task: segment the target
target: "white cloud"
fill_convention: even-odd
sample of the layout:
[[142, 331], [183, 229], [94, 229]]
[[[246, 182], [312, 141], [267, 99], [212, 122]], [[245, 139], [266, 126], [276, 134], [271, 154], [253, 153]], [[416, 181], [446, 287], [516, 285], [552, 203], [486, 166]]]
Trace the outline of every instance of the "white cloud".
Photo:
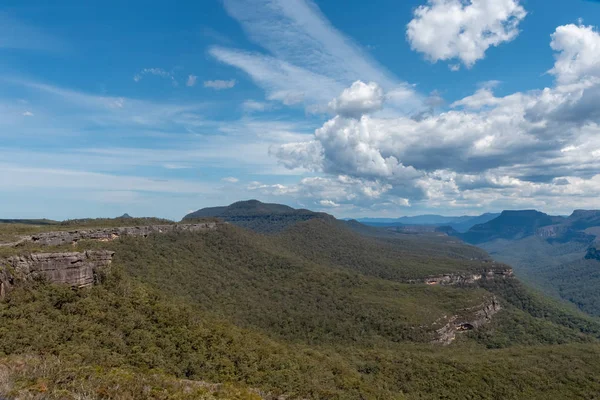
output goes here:
[[320, 200], [319, 203], [321, 206], [328, 207], [339, 207], [340, 205], [340, 204], [333, 202], [335, 201], [325, 199], [324, 200]]
[[239, 179], [234, 177], [224, 177], [226, 178], [222, 178], [221, 181], [229, 183], [238, 183], [239, 181]]
[[166, 169], [175, 170], [186, 169], [190, 169], [191, 167], [186, 165], [171, 163], [167, 163], [162, 166]]
[[260, 182], [252, 182], [247, 188], [252, 191], [257, 191], [264, 195], [280, 197], [289, 197], [300, 203], [314, 203], [316, 199], [321, 199], [315, 203], [325, 206], [333, 207], [361, 205], [367, 207], [373, 204], [383, 197], [392, 187], [390, 184], [377, 181], [372, 181], [342, 175], [334, 177], [309, 177], [301, 179], [298, 183], [285, 185], [281, 184], [264, 184]]
[[499, 105], [501, 100], [495, 97], [491, 89], [487, 88], [483, 88], [478, 90], [475, 94], [466, 97], [451, 104], [451, 108], [462, 107], [473, 109], [480, 109], [484, 107], [491, 106]]
[[188, 181], [174, 179], [170, 180], [163, 180], [134, 176], [127, 176], [72, 170], [28, 167], [6, 164], [0, 164], [0, 179], [7, 184], [1, 191], [10, 192], [22, 188], [34, 188], [38, 189], [45, 188], [53, 190], [70, 189], [125, 191], [141, 191], [175, 193], [207, 193], [215, 190], [210, 185], [193, 183]]
[[197, 76], [190, 74], [188, 77], [186, 84], [186, 86], [191, 87], [195, 86], [197, 82]]
[[233, 88], [236, 84], [236, 80], [212, 80], [208, 81], [204, 81], [204, 87], [207, 88], [211, 88], [217, 90], [222, 90], [229, 89]]
[[21, 115], [28, 117], [32, 117], [35, 115], [30, 111], [26, 111]]
[[247, 100], [243, 102], [242, 107], [245, 113], [261, 112], [266, 111], [272, 108], [272, 104], [265, 102], [261, 102], [253, 100]]
[[312, 0], [224, 0], [226, 9], [231, 16], [239, 21], [251, 40], [262, 46], [268, 53], [250, 52], [214, 46], [209, 53], [219, 60], [243, 70], [259, 85], [265, 89], [269, 100], [276, 100], [288, 105], [301, 104], [305, 106], [311, 106], [316, 104], [325, 105], [351, 83], [359, 79], [377, 82], [386, 90], [400, 89], [412, 92], [412, 96], [406, 96], [400, 106], [411, 110], [419, 102], [419, 98], [409, 85], [397, 79], [375, 61], [355, 43], [332, 26]]
[[[431, 207], [487, 208], [518, 207], [523, 199], [529, 201], [527, 207], [538, 205], [547, 209], [555, 209], [566, 204], [567, 200], [556, 203], [557, 196], [568, 196], [572, 207], [589, 204], [600, 188], [585, 192], [600, 179], [600, 101], [600, 79], [595, 79], [594, 48], [596, 40], [575, 40], [567, 50], [564, 44], [556, 45], [557, 35], [553, 35], [554, 50], [567, 52], [569, 60], [575, 60], [575, 65], [562, 69], [563, 53], [558, 55], [554, 71], [560, 76], [569, 78], [558, 79], [554, 87], [497, 97], [492, 90], [499, 82], [486, 82], [472, 95], [451, 104], [452, 109], [443, 113], [420, 116], [416, 118], [369, 114], [363, 109], [351, 115], [338, 114], [318, 128], [310, 140], [273, 146], [271, 151], [286, 168], [298, 168], [325, 174], [325, 178], [343, 176], [368, 184], [389, 185], [377, 198], [376, 204], [404, 202]], [[313, 198], [339, 201], [334, 197], [316, 193]], [[584, 31], [575, 33], [575, 37], [586, 36], [593, 31], [579, 27]], [[304, 183], [297, 190], [302, 193]]]
[[558, 27], [552, 37], [551, 47], [557, 52], [555, 67], [549, 71], [555, 75], [559, 83], [564, 84], [570, 84], [588, 78], [600, 78], [600, 34], [590, 26], [586, 26], [570, 24]]
[[144, 68], [139, 72], [134, 75], [133, 79], [136, 83], [141, 81], [145, 76], [150, 75], [161, 77], [170, 80], [175, 87], [179, 84], [172, 73], [165, 70], [161, 68]]
[[359, 118], [365, 114], [380, 110], [383, 105], [384, 96], [382, 88], [376, 83], [372, 82], [367, 84], [361, 81], [356, 81], [348, 88], [344, 89], [340, 96], [329, 103], [329, 107], [334, 113], [351, 118]]
[[[519, 33], [518, 26], [527, 14], [524, 8], [519, 4], [519, 0], [428, 0], [428, 4], [418, 7], [414, 12], [414, 19], [407, 25], [407, 37], [412, 49], [425, 54], [427, 58], [433, 62], [444, 60], [458, 59], [468, 68], [472, 67], [478, 60], [483, 59], [488, 48], [515, 39]], [[459, 70], [459, 65], [453, 63], [450, 68], [454, 71]]]

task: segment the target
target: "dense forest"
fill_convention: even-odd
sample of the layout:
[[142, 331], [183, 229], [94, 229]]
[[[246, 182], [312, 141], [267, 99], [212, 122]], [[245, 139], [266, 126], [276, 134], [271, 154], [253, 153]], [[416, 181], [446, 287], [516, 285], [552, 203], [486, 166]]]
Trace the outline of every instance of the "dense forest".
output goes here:
[[[227, 223], [209, 232], [157, 234], [146, 237], [125, 237], [109, 242], [85, 241], [56, 249], [24, 244], [12, 249], [26, 252], [95, 249], [115, 250], [113, 265], [98, 277], [100, 285], [76, 290], [39, 279], [17, 286], [0, 305], [0, 392], [9, 398], [94, 399], [214, 399], [306, 398], [323, 399], [510, 399], [589, 398], [600, 391], [600, 322], [532, 291], [513, 279], [484, 280], [480, 285], [428, 286], [417, 280], [439, 274], [471, 274], [492, 264], [485, 252], [439, 235], [380, 234], [328, 218], [316, 218], [294, 224], [278, 234], [261, 234]], [[436, 342], [437, 330], [453, 315], [462, 318], [494, 296], [503, 307], [488, 324], [462, 334], [448, 347]], [[122, 222], [96, 221], [100, 227]], [[12, 224], [5, 232], [22, 231]]]

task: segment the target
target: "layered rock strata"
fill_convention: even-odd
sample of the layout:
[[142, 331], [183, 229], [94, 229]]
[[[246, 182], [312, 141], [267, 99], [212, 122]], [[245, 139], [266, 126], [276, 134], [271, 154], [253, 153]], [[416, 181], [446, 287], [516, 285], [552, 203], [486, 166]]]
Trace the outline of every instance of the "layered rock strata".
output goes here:
[[13, 286], [19, 282], [42, 278], [54, 283], [58, 283], [80, 288], [90, 286], [94, 284], [100, 271], [110, 266], [114, 252], [106, 250], [90, 251], [81, 252], [55, 253], [39, 253], [21, 256], [15, 256], [5, 259], [0, 259], [0, 298], [4, 298]]

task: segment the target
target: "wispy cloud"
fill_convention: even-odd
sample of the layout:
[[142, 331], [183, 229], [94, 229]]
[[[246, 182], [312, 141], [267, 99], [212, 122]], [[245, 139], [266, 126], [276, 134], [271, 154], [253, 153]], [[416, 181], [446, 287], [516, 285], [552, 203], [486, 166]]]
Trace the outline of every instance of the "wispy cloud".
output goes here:
[[190, 74], [188, 77], [186, 84], [186, 86], [191, 87], [195, 86], [197, 82], [197, 76]]
[[150, 75], [161, 77], [170, 80], [174, 86], [179, 85], [173, 74], [161, 68], [145, 68], [141, 70], [141, 71], [134, 75], [133, 80], [136, 82], [140, 82], [145, 76]]
[[[241, 69], [248, 73], [253, 80], [267, 91], [268, 98], [288, 104], [303, 103], [308, 105], [316, 103], [326, 103], [336, 96], [347, 86], [358, 79], [377, 82], [388, 91], [402, 89], [412, 93], [411, 87], [393, 76], [350, 39], [334, 28], [313, 2], [309, 0], [225, 0], [224, 4], [229, 14], [239, 21], [251, 39], [267, 50], [269, 54], [242, 51], [237, 49], [214, 47], [209, 51], [211, 55], [223, 62]], [[418, 96], [406, 96], [406, 103], [413, 103], [418, 100]]]
[[31, 50], [52, 51], [62, 51], [66, 49], [66, 44], [58, 38], [47, 32], [42, 31], [36, 27], [5, 12], [0, 11], [0, 48], [11, 49]]
[[208, 81], [204, 81], [204, 87], [207, 88], [211, 88], [217, 90], [222, 90], [229, 89], [233, 88], [236, 84], [236, 80], [210, 80]]
[[261, 112], [269, 110], [273, 108], [273, 105], [269, 103], [252, 100], [246, 100], [242, 105], [244, 112], [249, 113], [257, 112]]

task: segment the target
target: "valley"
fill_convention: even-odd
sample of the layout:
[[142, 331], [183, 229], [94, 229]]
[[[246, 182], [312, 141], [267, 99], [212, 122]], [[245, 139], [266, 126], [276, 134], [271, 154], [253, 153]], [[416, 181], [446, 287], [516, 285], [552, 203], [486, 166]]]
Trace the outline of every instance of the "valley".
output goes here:
[[[0, 248], [3, 282], [11, 282], [0, 304], [0, 366], [5, 365], [0, 392], [13, 396], [34, 396], [41, 389], [47, 398], [77, 398], [84, 389], [94, 393], [109, 393], [132, 379], [144, 383], [127, 385], [131, 398], [291, 398], [345, 399], [364, 398], [399, 399], [436, 398], [462, 399], [467, 393], [478, 398], [538, 398], [578, 396], [600, 391], [600, 383], [586, 378], [597, 374], [596, 357], [600, 356], [600, 321], [542, 296], [521, 285], [509, 266], [492, 260], [484, 251], [438, 233], [407, 234], [335, 219], [330, 215], [289, 209], [252, 201], [236, 203], [234, 218], [209, 215], [185, 219], [180, 223], [151, 219], [82, 220], [46, 225], [0, 224], [3, 234], [21, 237], [21, 243]], [[47, 254], [87, 254], [110, 252], [111, 262], [101, 267], [77, 262], [46, 264]], [[568, 381], [547, 386], [546, 375], [578, 365]], [[63, 278], [66, 272], [79, 268], [93, 278], [90, 284]], [[43, 372], [23, 374], [41, 363], [53, 366]], [[234, 213], [223, 206], [218, 215]], [[539, 362], [553, 356], [555, 363]], [[148, 380], [149, 373], [157, 377], [154, 383]], [[16, 259], [31, 260], [18, 265]]]

